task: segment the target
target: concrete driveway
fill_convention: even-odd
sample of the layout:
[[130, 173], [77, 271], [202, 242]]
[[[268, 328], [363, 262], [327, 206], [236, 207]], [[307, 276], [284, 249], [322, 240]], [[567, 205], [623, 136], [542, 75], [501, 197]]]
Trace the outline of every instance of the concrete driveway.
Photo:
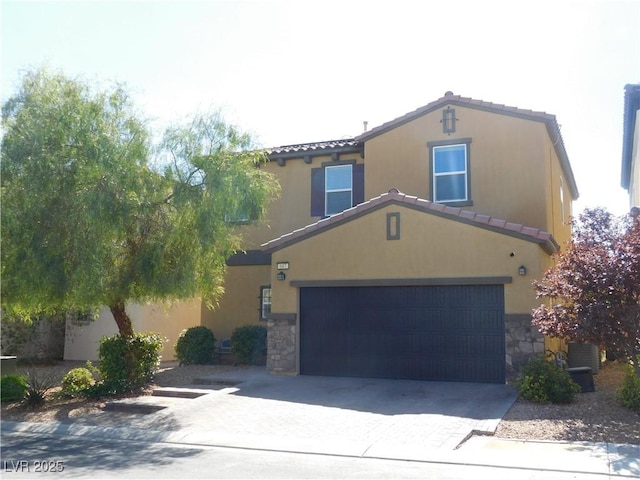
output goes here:
[[173, 438], [179, 431], [183, 441], [212, 443], [253, 448], [268, 448], [319, 453], [374, 454], [376, 449], [412, 447], [454, 449], [473, 432], [494, 432], [500, 420], [516, 399], [515, 391], [507, 385], [302, 376], [272, 376], [262, 367], [218, 374], [198, 379], [197, 383], [214, 385], [218, 390], [148, 416], [144, 427], [156, 431], [171, 431]]

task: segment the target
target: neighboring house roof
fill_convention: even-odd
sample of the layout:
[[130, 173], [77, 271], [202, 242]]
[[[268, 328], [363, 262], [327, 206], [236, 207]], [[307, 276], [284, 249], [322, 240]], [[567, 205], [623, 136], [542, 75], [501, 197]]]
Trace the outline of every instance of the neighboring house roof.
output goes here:
[[447, 206], [404, 194], [395, 189], [390, 191], [330, 217], [325, 218], [307, 226], [293, 231], [263, 244], [262, 249], [267, 252], [272, 252], [288, 246], [359, 217], [390, 204], [397, 204], [459, 222], [537, 243], [549, 254], [553, 254], [559, 250], [559, 246], [551, 234], [536, 228], [529, 227], [454, 207]]
[[633, 152], [634, 134], [636, 127], [636, 123], [637, 111], [640, 110], [640, 84], [626, 84], [625, 91], [623, 129], [622, 169], [621, 172], [621, 184], [624, 189], [629, 190], [631, 181], [632, 159]]
[[275, 160], [312, 155], [363, 151], [363, 146], [365, 141], [429, 113], [446, 105], [454, 105], [481, 110], [493, 113], [502, 114], [545, 123], [564, 172], [568, 184], [574, 199], [578, 198], [579, 194], [571, 166], [564, 145], [559, 126], [554, 115], [543, 112], [517, 108], [455, 95], [451, 92], [447, 92], [444, 96], [437, 100], [406, 114], [363, 133], [353, 138], [275, 147], [266, 150], [270, 159]]

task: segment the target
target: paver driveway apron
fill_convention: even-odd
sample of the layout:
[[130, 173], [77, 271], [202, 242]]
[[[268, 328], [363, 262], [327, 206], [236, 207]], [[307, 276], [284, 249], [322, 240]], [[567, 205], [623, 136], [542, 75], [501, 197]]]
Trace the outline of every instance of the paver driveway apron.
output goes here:
[[258, 367], [201, 378], [198, 383], [220, 383], [224, 388], [150, 416], [147, 427], [161, 430], [165, 424], [180, 429], [187, 435], [199, 436], [206, 435], [246, 442], [261, 448], [275, 448], [274, 442], [285, 442], [288, 446], [316, 444], [331, 452], [331, 445], [351, 443], [359, 448], [376, 448], [386, 444], [409, 444], [415, 447], [453, 449], [473, 431], [492, 432], [517, 397], [513, 388], [505, 385], [491, 384], [303, 376], [272, 376], [263, 368]]

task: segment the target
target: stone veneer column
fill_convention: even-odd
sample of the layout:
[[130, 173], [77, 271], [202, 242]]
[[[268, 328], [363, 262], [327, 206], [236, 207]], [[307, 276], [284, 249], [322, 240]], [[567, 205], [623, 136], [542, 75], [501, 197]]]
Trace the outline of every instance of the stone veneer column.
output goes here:
[[532, 317], [528, 314], [505, 314], [505, 333], [506, 351], [507, 377], [515, 376], [522, 365], [531, 357], [538, 354], [543, 354], [545, 350], [544, 336], [531, 323]]
[[267, 329], [267, 362], [266, 367], [272, 373], [276, 373], [296, 374], [296, 319], [297, 317], [295, 313], [288, 314], [284, 313], [282, 314], [274, 313], [268, 316]]

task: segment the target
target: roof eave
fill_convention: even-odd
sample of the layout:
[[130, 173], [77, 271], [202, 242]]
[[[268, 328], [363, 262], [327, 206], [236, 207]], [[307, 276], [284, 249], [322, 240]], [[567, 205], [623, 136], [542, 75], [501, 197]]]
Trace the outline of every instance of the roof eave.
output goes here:
[[477, 100], [457, 95], [446, 95], [439, 99], [404, 115], [374, 128], [355, 137], [355, 141], [364, 142], [423, 116], [447, 105], [452, 105], [520, 118], [533, 121], [544, 122], [551, 139], [565, 175], [569, 187], [574, 200], [579, 198], [579, 193], [576, 182], [560, 131], [560, 128], [554, 115], [543, 112], [521, 109]]
[[510, 224], [504, 221], [481, 215], [457, 208], [449, 207], [412, 196], [405, 195], [393, 189], [386, 193], [331, 217], [326, 218], [260, 245], [264, 253], [272, 253], [326, 231], [389, 205], [399, 205], [434, 215], [517, 238], [536, 243], [548, 254], [552, 255], [559, 251], [559, 246], [551, 234], [526, 227], [522, 225]]
[[[362, 154], [363, 150], [363, 144], [352, 139], [343, 140], [338, 142], [343, 143], [350, 143], [345, 145], [315, 147], [315, 145], [322, 144], [330, 144], [335, 142], [311, 142], [311, 143], [272, 148], [265, 150], [270, 161], [276, 161], [280, 159], [286, 160], [296, 158], [327, 156], [334, 154], [342, 155], [340, 154], [358, 153]], [[283, 150], [278, 151], [279, 148]]]

